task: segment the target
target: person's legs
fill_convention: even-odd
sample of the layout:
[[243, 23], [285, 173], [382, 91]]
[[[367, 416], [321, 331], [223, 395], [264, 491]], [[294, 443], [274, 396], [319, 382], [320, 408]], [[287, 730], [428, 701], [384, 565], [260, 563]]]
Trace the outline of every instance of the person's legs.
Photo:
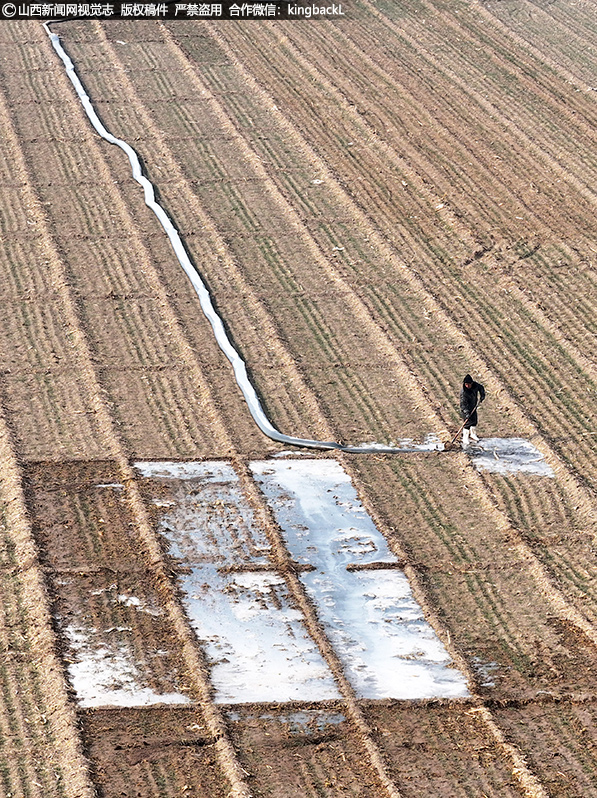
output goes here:
[[476, 431], [476, 427], [472, 426], [471, 425], [470, 432], [470, 436], [473, 441], [479, 441], [478, 435], [477, 435]]
[[462, 432], [462, 448], [465, 449], [469, 446], [470, 440], [470, 431], [468, 428], [464, 428]]

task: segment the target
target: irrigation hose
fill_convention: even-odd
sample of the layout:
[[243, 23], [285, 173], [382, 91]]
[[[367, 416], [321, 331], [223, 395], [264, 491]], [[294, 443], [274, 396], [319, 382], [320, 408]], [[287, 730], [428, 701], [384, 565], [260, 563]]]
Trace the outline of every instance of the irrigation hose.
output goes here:
[[99, 135], [108, 142], [117, 146], [125, 152], [131, 165], [133, 178], [143, 188], [145, 203], [155, 214], [170, 241], [177, 259], [190, 281], [199, 299], [202, 310], [212, 328], [218, 345], [232, 366], [237, 384], [241, 391], [253, 419], [261, 431], [272, 440], [298, 447], [325, 450], [336, 450], [349, 453], [399, 453], [444, 448], [442, 443], [396, 447], [375, 443], [358, 446], [345, 445], [337, 442], [318, 441], [284, 434], [274, 427], [265, 414], [256, 391], [248, 376], [245, 363], [228, 336], [221, 318], [214, 308], [209, 291], [191, 261], [178, 232], [164, 208], [156, 200], [154, 186], [144, 174], [136, 151], [126, 142], [114, 136], [105, 128], [81, 82], [71, 59], [63, 48], [58, 35], [50, 32], [51, 21], [43, 24], [55, 51], [63, 62], [67, 74], [91, 123]]

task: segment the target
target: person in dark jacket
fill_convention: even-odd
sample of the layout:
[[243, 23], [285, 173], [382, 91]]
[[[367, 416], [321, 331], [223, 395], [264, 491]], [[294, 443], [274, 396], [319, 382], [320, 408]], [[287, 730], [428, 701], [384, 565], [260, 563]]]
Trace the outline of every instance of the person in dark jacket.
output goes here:
[[476, 432], [476, 427], [478, 422], [477, 409], [478, 405], [485, 399], [485, 390], [483, 385], [474, 381], [471, 375], [467, 374], [464, 378], [462, 388], [460, 394], [460, 411], [462, 419], [465, 421], [462, 438], [462, 444], [463, 448], [468, 448], [471, 439], [477, 442], [479, 439]]

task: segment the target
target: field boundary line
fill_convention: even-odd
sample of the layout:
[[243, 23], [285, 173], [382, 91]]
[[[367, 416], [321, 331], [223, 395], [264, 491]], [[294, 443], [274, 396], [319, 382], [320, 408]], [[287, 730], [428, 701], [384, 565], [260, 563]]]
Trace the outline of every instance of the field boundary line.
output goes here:
[[484, 705], [474, 710], [479, 712], [497, 743], [513, 763], [512, 773], [523, 789], [526, 798], [549, 798], [549, 794], [538, 778], [530, 769], [525, 758], [516, 746], [506, 740], [504, 733], [496, 722], [487, 706]]
[[340, 690], [347, 712], [367, 752], [381, 784], [390, 798], [403, 798], [399, 789], [388, 774], [383, 756], [373, 738], [372, 731], [359, 706], [357, 697], [344, 672], [344, 668], [317, 616], [316, 611], [299, 578], [275, 517], [264, 496], [258, 488], [247, 463], [238, 459], [232, 463], [239, 476], [243, 491], [251, 503], [258, 511], [262, 520], [262, 525], [272, 545], [272, 557], [279, 571], [284, 578], [291, 594], [299, 607], [304, 618], [307, 629], [329, 667]]
[[[97, 422], [111, 458], [116, 463], [125, 487], [127, 501], [139, 535], [145, 547], [147, 560], [158, 578], [165, 610], [182, 643], [183, 656], [194, 686], [200, 697], [199, 708], [214, 739], [218, 762], [224, 776], [231, 785], [231, 796], [238, 798], [249, 798], [250, 792], [244, 781], [243, 773], [231, 743], [221, 714], [211, 699], [211, 686], [207, 677], [207, 668], [176, 594], [163, 558], [158, 539], [150, 521], [138, 487], [136, 475], [129, 461], [106, 404], [101, 395], [103, 390], [94, 369], [90, 348], [66, 279], [63, 266], [47, 221], [46, 214], [35, 194], [23, 154], [17, 144], [17, 155], [22, 172], [29, 178], [24, 190], [31, 198], [30, 204], [38, 220], [48, 256], [49, 268], [53, 275], [53, 284], [57, 287], [65, 320], [73, 336], [73, 343], [80, 368], [85, 377], [90, 402], [96, 415]], [[11, 126], [12, 140], [17, 141]]]

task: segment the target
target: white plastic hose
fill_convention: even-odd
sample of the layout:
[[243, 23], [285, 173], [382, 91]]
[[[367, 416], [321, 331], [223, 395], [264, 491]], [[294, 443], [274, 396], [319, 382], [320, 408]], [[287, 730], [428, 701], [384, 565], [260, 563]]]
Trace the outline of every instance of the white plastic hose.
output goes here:
[[326, 450], [330, 449], [353, 453], [393, 453], [444, 448], [441, 443], [394, 447], [376, 443], [359, 446], [349, 446], [334, 442], [326, 442], [301, 438], [283, 434], [274, 427], [265, 414], [254, 387], [248, 377], [245, 363], [229, 339], [221, 318], [215, 310], [209, 292], [200, 276], [190, 260], [179, 234], [164, 208], [156, 201], [154, 187], [143, 173], [139, 159], [134, 149], [124, 141], [113, 136], [102, 124], [77, 74], [74, 64], [61, 45], [59, 36], [50, 31], [48, 22], [43, 24], [56, 52], [64, 64], [68, 76], [92, 125], [102, 138], [122, 149], [130, 161], [133, 177], [143, 188], [146, 205], [154, 212], [168, 237], [178, 260], [192, 284], [198, 296], [202, 309], [212, 328], [218, 345], [232, 365], [236, 381], [243, 395], [253, 419], [263, 433], [271, 439], [294, 446]]

